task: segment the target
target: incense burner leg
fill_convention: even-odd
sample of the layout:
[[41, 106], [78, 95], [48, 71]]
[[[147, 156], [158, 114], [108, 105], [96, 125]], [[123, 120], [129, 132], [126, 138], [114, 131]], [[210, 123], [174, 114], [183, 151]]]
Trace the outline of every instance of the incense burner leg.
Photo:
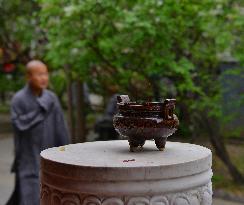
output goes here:
[[130, 137], [129, 138], [128, 142], [129, 140], [130, 151], [133, 152], [137, 151], [137, 150], [141, 151], [143, 147], [144, 143], [145, 145], [145, 140], [143, 139], [138, 139]]
[[163, 151], [165, 148], [165, 146], [167, 138], [160, 137], [158, 138], [153, 139], [155, 140], [156, 147], [161, 151]]

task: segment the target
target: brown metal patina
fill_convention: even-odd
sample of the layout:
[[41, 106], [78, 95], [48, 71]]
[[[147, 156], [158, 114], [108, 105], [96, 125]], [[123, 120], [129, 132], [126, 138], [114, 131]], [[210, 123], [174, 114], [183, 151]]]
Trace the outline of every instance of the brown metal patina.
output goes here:
[[130, 151], [135, 151], [142, 148], [146, 140], [154, 139], [156, 145], [159, 150], [164, 150], [166, 142], [168, 136], [172, 135], [177, 129], [179, 124], [179, 121], [177, 117], [173, 112], [174, 112], [176, 100], [174, 99], [167, 99], [163, 102], [147, 102], [141, 103], [131, 102], [128, 95], [120, 95], [117, 99], [117, 103], [119, 112], [114, 116], [113, 121], [114, 126], [117, 132], [122, 136], [128, 137], [130, 147]]

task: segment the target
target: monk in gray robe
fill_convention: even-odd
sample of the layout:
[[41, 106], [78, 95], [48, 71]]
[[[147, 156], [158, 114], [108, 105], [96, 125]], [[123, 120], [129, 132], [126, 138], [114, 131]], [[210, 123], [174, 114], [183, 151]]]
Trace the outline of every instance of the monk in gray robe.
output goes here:
[[40, 205], [40, 197], [39, 193], [40, 189], [39, 177], [40, 159], [40, 152], [47, 148], [64, 145], [69, 143], [69, 137], [62, 110], [58, 99], [54, 93], [46, 89], [48, 85], [48, 71], [46, 65], [40, 61], [34, 60], [27, 64], [27, 77], [28, 81], [25, 87], [15, 94], [11, 103], [11, 117], [15, 135], [15, 158], [13, 168], [12, 170], [16, 173], [16, 184], [15, 189], [10, 199], [7, 204], [22, 205]]

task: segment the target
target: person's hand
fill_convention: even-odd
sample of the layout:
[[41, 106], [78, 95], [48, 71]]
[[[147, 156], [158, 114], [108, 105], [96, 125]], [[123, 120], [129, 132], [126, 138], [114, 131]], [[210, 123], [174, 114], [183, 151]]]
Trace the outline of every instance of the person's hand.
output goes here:
[[42, 92], [44, 93], [38, 98], [37, 99], [38, 102], [42, 109], [44, 109], [45, 112], [46, 110], [46, 112], [50, 110], [54, 103], [54, 101], [50, 95], [49, 96], [46, 92]]

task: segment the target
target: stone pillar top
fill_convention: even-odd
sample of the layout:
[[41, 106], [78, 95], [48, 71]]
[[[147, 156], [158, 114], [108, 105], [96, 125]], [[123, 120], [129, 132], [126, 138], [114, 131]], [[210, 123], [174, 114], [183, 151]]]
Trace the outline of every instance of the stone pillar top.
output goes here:
[[[105, 141], [89, 142], [77, 144], [72, 144], [64, 146], [64, 148], [56, 147], [45, 150], [41, 152], [41, 169], [48, 173], [55, 173], [56, 176], [64, 176], [68, 178], [85, 181], [110, 181], [149, 180], [166, 179], [191, 176], [197, 174], [206, 172], [211, 169], [212, 158], [211, 151], [204, 147], [197, 145], [185, 143], [171, 142], [167, 141], [165, 151], [158, 151], [153, 141], [147, 141], [142, 152], [129, 152], [128, 142], [125, 140], [117, 140], [115, 141]], [[211, 173], [208, 177], [211, 177]]]

